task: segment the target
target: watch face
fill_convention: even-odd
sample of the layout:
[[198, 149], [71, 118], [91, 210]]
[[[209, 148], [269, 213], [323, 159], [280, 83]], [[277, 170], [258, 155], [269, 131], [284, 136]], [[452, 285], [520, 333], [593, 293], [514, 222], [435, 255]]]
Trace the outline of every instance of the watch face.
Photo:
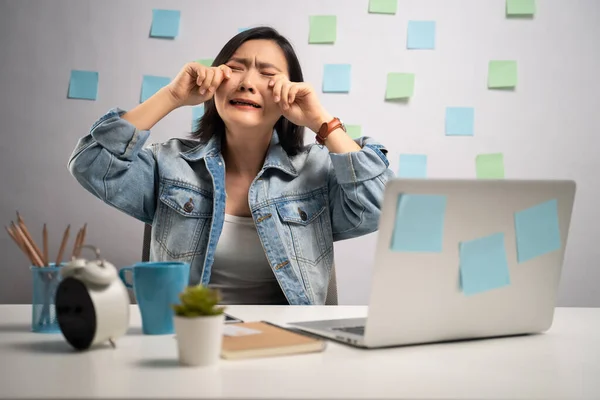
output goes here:
[[55, 298], [57, 318], [61, 331], [69, 343], [78, 350], [85, 349], [90, 346], [95, 336], [97, 323], [95, 309], [87, 288], [82, 282], [77, 279], [69, 277], [64, 279], [58, 286]]

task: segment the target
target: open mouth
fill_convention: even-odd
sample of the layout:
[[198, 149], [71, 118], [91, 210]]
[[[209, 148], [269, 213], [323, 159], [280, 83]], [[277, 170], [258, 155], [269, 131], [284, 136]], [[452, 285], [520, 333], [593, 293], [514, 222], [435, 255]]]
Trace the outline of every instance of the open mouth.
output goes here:
[[229, 104], [236, 106], [246, 106], [256, 108], [261, 108], [261, 106], [251, 101], [245, 100], [237, 100], [233, 99], [235, 100], [230, 100]]

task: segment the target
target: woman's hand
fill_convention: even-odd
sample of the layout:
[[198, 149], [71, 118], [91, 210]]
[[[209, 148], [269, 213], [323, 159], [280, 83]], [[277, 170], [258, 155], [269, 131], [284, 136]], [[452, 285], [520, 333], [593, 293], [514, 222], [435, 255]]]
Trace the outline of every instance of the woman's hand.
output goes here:
[[291, 82], [284, 76], [276, 76], [269, 82], [275, 102], [280, 106], [283, 116], [293, 123], [300, 126], [305, 126], [317, 133], [322, 123], [333, 119], [323, 108], [314, 90], [308, 83], [302, 82]]
[[221, 65], [217, 67], [208, 67], [196, 62], [190, 62], [185, 65], [174, 79], [167, 86], [168, 91], [177, 105], [178, 106], [191, 106], [201, 104], [212, 98], [220, 84], [225, 80], [230, 78], [232, 71], [227, 65]]

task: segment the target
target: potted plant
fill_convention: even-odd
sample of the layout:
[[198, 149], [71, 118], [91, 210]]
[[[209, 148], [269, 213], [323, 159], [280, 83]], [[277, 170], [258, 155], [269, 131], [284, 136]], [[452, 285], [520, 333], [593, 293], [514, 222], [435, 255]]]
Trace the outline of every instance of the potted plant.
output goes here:
[[172, 305], [174, 312], [174, 325], [178, 349], [178, 353], [180, 364], [191, 366], [206, 366], [216, 364], [220, 358], [224, 320], [224, 308], [216, 305], [221, 301], [219, 292], [201, 285], [187, 287], [179, 294], [180, 304]]

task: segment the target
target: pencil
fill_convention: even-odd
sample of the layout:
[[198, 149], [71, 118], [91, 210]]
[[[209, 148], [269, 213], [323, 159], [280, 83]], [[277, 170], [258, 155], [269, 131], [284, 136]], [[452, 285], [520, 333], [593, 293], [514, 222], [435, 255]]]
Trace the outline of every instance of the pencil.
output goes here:
[[26, 256], [30, 261], [33, 266], [35, 263], [31, 254], [20, 237], [17, 231], [17, 229], [13, 221], [11, 221], [11, 223], [10, 228], [6, 228], [11, 236], [16, 241], [18, 245]]
[[15, 235], [11, 229], [6, 226], [5, 227], [5, 228], [9, 235], [21, 250], [31, 261], [31, 258], [28, 253], [25, 247]]
[[82, 231], [80, 230], [79, 230], [76, 236], [72, 252], [71, 257], [72, 258], [77, 257], [77, 252], [81, 235]]
[[87, 230], [87, 223], [85, 223], [82, 229], [82, 232], [79, 245], [78, 248], [77, 257], [79, 257], [80, 256], [82, 247], [85, 245], [85, 238]]
[[43, 245], [44, 265], [49, 266], [48, 246], [48, 234], [47, 227], [46, 223], [44, 223], [43, 230]]
[[63, 254], [69, 237], [70, 229], [70, 224], [69, 224], [66, 229], [63, 235], [62, 241], [57, 256], [56, 263], [57, 267], [62, 261]]
[[43, 267], [43, 263], [40, 258], [38, 254], [35, 251], [31, 242], [29, 242], [22, 229], [19, 225], [15, 225], [16, 229], [16, 231], [23, 241], [25, 245], [31, 254], [32, 255], [33, 263], [39, 267]]
[[39, 260], [40, 259], [42, 258], [42, 253], [41, 251], [31, 236], [28, 230], [24, 221], [20, 215], [18, 211], [17, 212], [18, 225], [25, 237], [32, 247], [32, 249]]

